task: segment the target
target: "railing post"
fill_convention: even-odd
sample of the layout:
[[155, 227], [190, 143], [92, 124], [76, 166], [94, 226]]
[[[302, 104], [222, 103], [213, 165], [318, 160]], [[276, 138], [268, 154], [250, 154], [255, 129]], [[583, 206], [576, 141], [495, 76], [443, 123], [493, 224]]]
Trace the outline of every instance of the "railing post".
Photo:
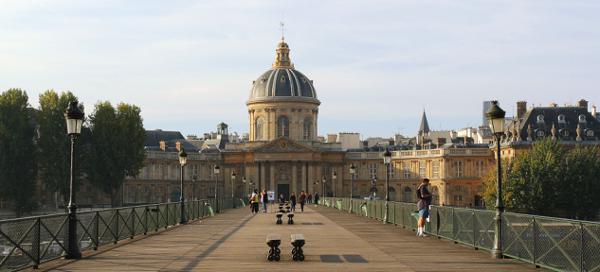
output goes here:
[[131, 212], [129, 214], [130, 219], [131, 223], [130, 234], [130, 239], [133, 239], [135, 235], [135, 218], [134, 213], [136, 213], [135, 208], [131, 208]]
[[94, 222], [94, 242], [95, 244], [93, 250], [97, 250], [99, 245], [99, 234], [100, 236], [99, 230], [99, 226], [100, 214], [97, 210], [96, 212]]
[[113, 243], [116, 244], [118, 240], [119, 236], [119, 210], [117, 209], [115, 209], [114, 214], [114, 218], [115, 218], [114, 222], [115, 225], [113, 233], [113, 239], [114, 237]]
[[473, 241], [473, 247], [476, 249], [478, 249], [476, 242], [477, 237], [476, 234], [476, 225], [475, 210], [472, 210], [472, 223]]
[[147, 235], [148, 229], [148, 216], [149, 210], [150, 212], [149, 206], [146, 206], [144, 210], [144, 235]]
[[156, 207], [156, 217], [155, 232], [157, 232], [159, 228], [160, 224], [160, 204], [157, 204]]
[[538, 229], [537, 222], [535, 217], [533, 217], [533, 232], [532, 230], [533, 236], [533, 244], [532, 248], [533, 255], [532, 253], [533, 264], [537, 266], [537, 245], [538, 233]]
[[584, 227], [582, 222], [580, 222], [581, 239], [581, 243], [580, 266], [580, 271], [588, 271], [586, 270], [585, 269], [585, 246]]
[[165, 229], [169, 226], [170, 222], [169, 221], [169, 205], [167, 202], [165, 205], [165, 214], [166, 212], [165, 219], [166, 217], [165, 222]]
[[41, 218], [39, 216], [36, 220], [34, 234], [35, 232], [34, 237], [32, 245], [32, 250], [34, 250], [34, 253], [32, 254], [35, 258], [33, 268], [37, 270], [40, 263], [40, 250], [41, 230], [41, 225], [40, 227], [41, 222]]

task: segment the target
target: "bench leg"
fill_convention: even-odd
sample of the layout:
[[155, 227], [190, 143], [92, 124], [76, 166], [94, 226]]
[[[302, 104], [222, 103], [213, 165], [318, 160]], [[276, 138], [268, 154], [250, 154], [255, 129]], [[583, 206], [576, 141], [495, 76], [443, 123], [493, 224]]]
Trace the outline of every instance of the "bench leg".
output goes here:
[[280, 261], [280, 250], [278, 247], [278, 245], [271, 245], [271, 246], [268, 252], [267, 260], [270, 261]]
[[292, 218], [289, 218], [287, 223], [290, 224], [294, 224], [294, 222]]
[[294, 246], [294, 247], [292, 250], [292, 259], [295, 261], [304, 261], [305, 257], [303, 253], [302, 247], [300, 246]]
[[280, 218], [278, 218], [276, 222], [276, 224], [282, 224], [282, 219]]

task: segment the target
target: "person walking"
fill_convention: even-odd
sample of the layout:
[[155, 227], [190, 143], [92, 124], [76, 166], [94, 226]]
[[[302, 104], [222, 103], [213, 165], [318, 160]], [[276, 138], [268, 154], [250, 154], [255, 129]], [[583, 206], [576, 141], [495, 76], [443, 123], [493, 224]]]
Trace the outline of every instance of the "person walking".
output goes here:
[[315, 205], [319, 205], [319, 200], [320, 198], [318, 193], [315, 193], [314, 199], [314, 203]]
[[259, 207], [259, 195], [257, 190], [255, 189], [252, 194], [250, 198], [251, 200], [251, 209], [252, 213], [258, 213]]
[[417, 205], [419, 212], [417, 236], [425, 237], [424, 231], [426, 219], [429, 217], [429, 206], [432, 200], [432, 196], [428, 189], [429, 179], [424, 178], [421, 183], [417, 189], [417, 198], [419, 199]]
[[262, 195], [263, 211], [265, 213], [267, 213], [267, 203], [269, 202], [268, 198], [268, 194], [267, 194], [266, 190], [263, 190]]
[[311, 193], [309, 193], [307, 199], [307, 203], [310, 204], [312, 203], [312, 199], [313, 197]]
[[299, 198], [299, 200], [301, 208], [301, 212], [305, 211], [304, 210], [304, 207], [307, 197], [305, 192], [303, 191], [302, 190]]
[[294, 212], [295, 212], [296, 201], [297, 201], [295, 192], [292, 192], [291, 196], [290, 197], [291, 207], [291, 211]]
[[284, 203], [285, 202], [285, 198], [282, 192], [279, 196], [279, 203]]

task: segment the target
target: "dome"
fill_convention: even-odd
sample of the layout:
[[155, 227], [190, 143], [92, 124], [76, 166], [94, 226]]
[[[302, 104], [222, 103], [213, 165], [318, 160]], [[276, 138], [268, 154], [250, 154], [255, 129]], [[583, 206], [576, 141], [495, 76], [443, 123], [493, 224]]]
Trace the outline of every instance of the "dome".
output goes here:
[[254, 81], [251, 92], [250, 97], [248, 102], [271, 100], [286, 100], [290, 99], [299, 100], [307, 100], [319, 103], [313, 83], [310, 79], [300, 72], [295, 69], [289, 57], [289, 47], [287, 43], [282, 40], [278, 44], [276, 58], [271, 69], [265, 72]]

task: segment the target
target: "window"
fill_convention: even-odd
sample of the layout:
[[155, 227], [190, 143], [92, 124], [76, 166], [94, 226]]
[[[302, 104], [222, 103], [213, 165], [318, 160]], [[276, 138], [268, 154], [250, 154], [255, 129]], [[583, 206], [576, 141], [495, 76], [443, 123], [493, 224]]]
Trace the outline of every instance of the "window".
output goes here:
[[454, 164], [454, 177], [461, 178], [459, 177], [463, 177], [464, 169], [464, 163], [461, 161], [455, 161]]
[[477, 171], [476, 173], [478, 177], [482, 177], [484, 174], [484, 161], [475, 161], [476, 171]]
[[258, 117], [255, 122], [255, 130], [254, 132], [255, 136], [255, 140], [263, 140], [264, 138], [264, 119], [260, 117]]
[[566, 123], [566, 120], [564, 115], [563, 114], [559, 114], [561, 115], [558, 115], [558, 123], [562, 124]]
[[393, 162], [395, 163], [391, 163], [389, 167], [390, 169], [389, 168], [390, 174], [390, 178], [393, 179], [395, 174], [395, 168], [397, 167], [397, 163]]
[[278, 118], [277, 127], [277, 137], [283, 137], [281, 136], [288, 137], [289, 137], [289, 119], [285, 116], [281, 116]]
[[403, 201], [406, 202], [413, 202], [413, 193], [411, 188], [409, 187], [405, 187], [403, 190]]
[[537, 138], [541, 138], [545, 137], [545, 132], [543, 130], [539, 129], [537, 130], [536, 130], [535, 134]]
[[432, 177], [434, 178], [438, 178], [440, 177], [439, 173], [440, 167], [440, 162], [438, 161], [433, 161], [432, 164]]
[[304, 119], [303, 128], [303, 138], [304, 140], [308, 140], [312, 139], [312, 122], [311, 118], [308, 117]]
[[544, 116], [542, 114], [538, 114], [540, 115], [537, 115], [537, 123], [544, 123]]
[[376, 177], [377, 175], [377, 163], [371, 163], [373, 164], [369, 164], [369, 173], [371, 177]]
[[426, 176], [426, 162], [424, 161], [419, 161], [419, 175], [421, 178], [425, 178]]
[[579, 123], [586, 123], [586, 119], [585, 115], [582, 114], [578, 116]]
[[406, 179], [410, 179], [411, 177], [410, 168], [408, 163], [404, 162], [402, 163], [402, 167], [403, 177]]

